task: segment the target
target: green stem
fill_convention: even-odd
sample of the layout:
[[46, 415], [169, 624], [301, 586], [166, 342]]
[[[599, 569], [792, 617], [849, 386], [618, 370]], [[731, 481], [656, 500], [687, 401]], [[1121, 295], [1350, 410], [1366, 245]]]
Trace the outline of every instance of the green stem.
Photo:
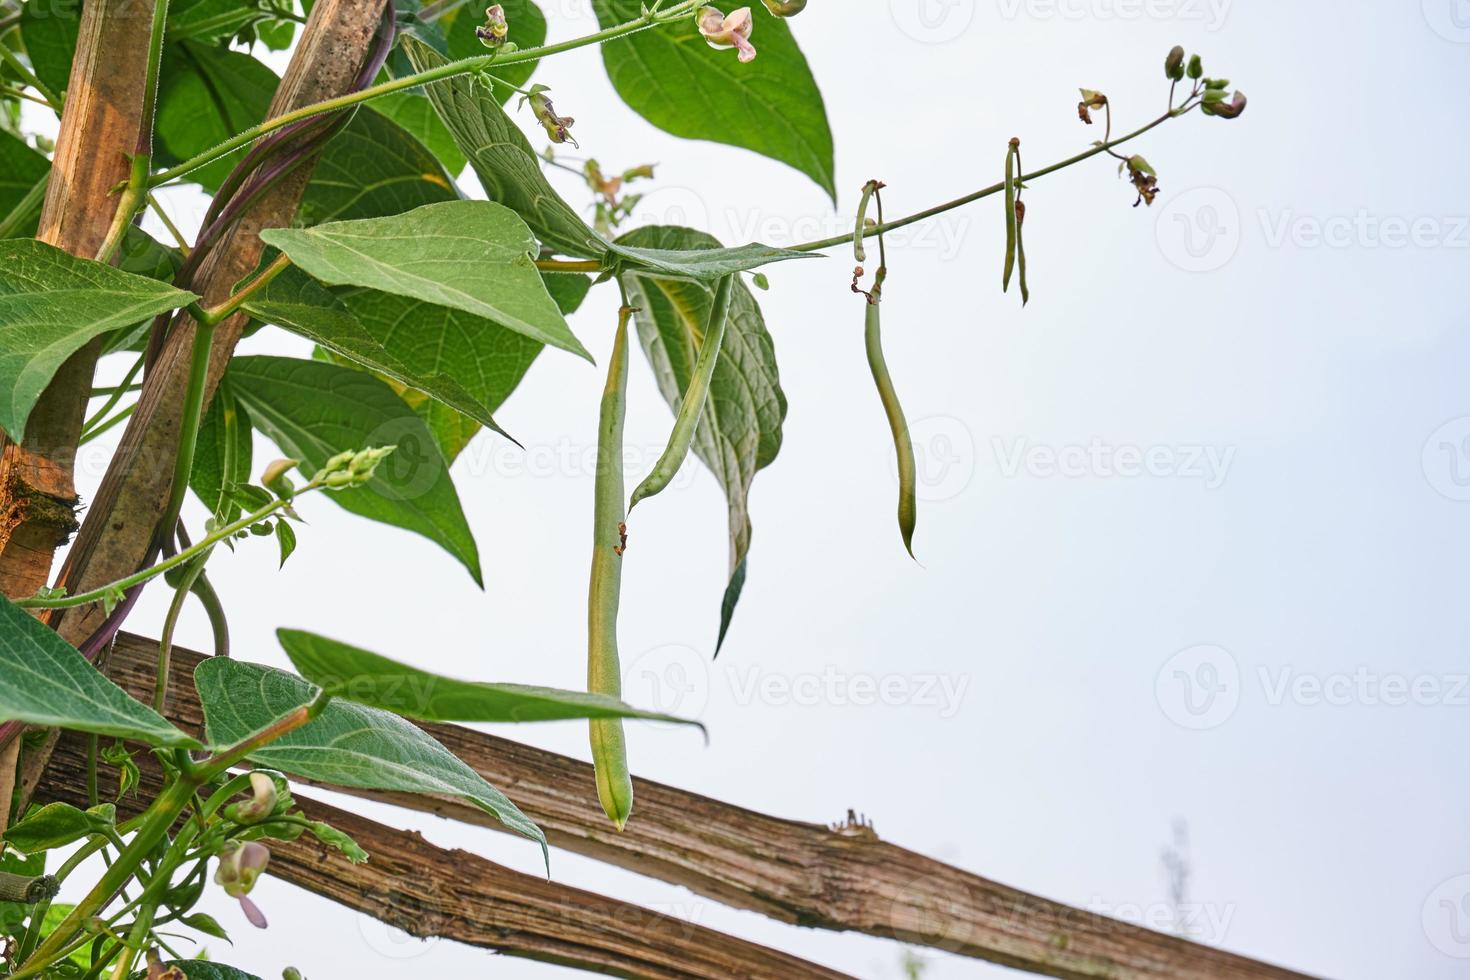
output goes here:
[[129, 405], [111, 418], [90, 429], [84, 430], [79, 440], [79, 445], [83, 445], [93, 440], [127, 419], [133, 414], [137, 405]]
[[19, 56], [6, 45], [0, 44], [0, 58], [12, 68], [21, 80], [25, 84], [36, 90], [53, 110], [59, 112], [62, 104], [62, 99], [42, 81], [20, 60]]
[[169, 0], [154, 0], [148, 49], [144, 70], [143, 112], [130, 164], [129, 178], [120, 198], [112, 223], [96, 255], [96, 261], [109, 262], [138, 211], [146, 205], [152, 161], [154, 118]]
[[5, 218], [0, 221], [0, 239], [16, 237], [22, 226], [26, 224], [32, 216], [38, 212], [43, 202], [49, 181], [50, 173], [49, 168], [32, 186], [16, 204]]
[[[289, 505], [290, 501], [279, 499], [211, 533], [196, 544], [148, 568], [93, 590], [75, 595], [56, 598], [31, 597], [14, 603], [22, 608], [39, 609], [68, 608], [95, 602], [148, 581], [176, 567], [186, 564], [218, 543], [263, 520]], [[297, 491], [296, 496], [319, 488], [320, 484], [313, 482]]]
[[128, 847], [108, 869], [93, 888], [72, 910], [10, 980], [39, 976], [67, 953], [69, 944], [87, 921], [103, 909], [134, 875], [144, 860], [165, 837], [169, 828], [189, 802], [197, 783], [185, 776], [163, 791], [146, 812], [136, 835]]
[[161, 715], [165, 714], [167, 706], [173, 637], [186, 600], [203, 571], [208, 558], [206, 554], [201, 556], [185, 570], [167, 612], [160, 638], [153, 703], [154, 710]]
[[[960, 198], [894, 221], [869, 227], [861, 234], [864, 238], [892, 231], [939, 215], [1004, 191], [1006, 182], [1001, 181]], [[1192, 106], [1167, 113], [1135, 131], [1112, 141], [1095, 146], [1081, 153], [1022, 176], [1019, 180], [1026, 182], [1037, 179], [1106, 152], [1116, 146], [1141, 136], [1167, 121], [1190, 110]], [[852, 242], [856, 236], [845, 234], [822, 240], [793, 246], [792, 250], [806, 252], [823, 250]]]
[[237, 134], [224, 142], [150, 178], [147, 186], [154, 187], [169, 182], [236, 150], [280, 128], [314, 116], [343, 109], [383, 96], [456, 76], [538, 60], [560, 53], [624, 37], [680, 18], [694, 10], [700, 0], [684, 0], [666, 12], [650, 12], [627, 22], [575, 39], [514, 52], [489, 54], [460, 60], [286, 112]]
[[189, 243], [154, 195], [148, 194], [146, 198], [146, 204], [151, 208], [170, 234], [182, 254], [187, 257], [190, 250]]
[[189, 306], [188, 310], [198, 323], [213, 327], [235, 313], [258, 292], [266, 287], [274, 278], [292, 264], [288, 255], [281, 253], [253, 279], [234, 293], [225, 301], [213, 307], [203, 308], [196, 303]]
[[111, 389], [106, 402], [83, 423], [82, 431], [85, 433], [95, 428], [112, 410], [126, 393], [131, 390], [131, 386], [143, 368], [146, 358], [140, 355], [135, 361], [119, 384]]
[[209, 364], [215, 327], [211, 322], [196, 322], [191, 351], [191, 362], [181, 419], [181, 423], [172, 484], [168, 503], [158, 527], [161, 536], [171, 540], [188, 489], [204, 408], [204, 400], [209, 371]]

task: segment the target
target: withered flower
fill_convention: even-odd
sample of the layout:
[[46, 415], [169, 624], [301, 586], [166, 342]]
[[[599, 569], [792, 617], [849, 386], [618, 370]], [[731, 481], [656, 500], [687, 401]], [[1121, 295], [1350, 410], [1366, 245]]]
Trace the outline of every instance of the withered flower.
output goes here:
[[751, 62], [758, 54], [749, 39], [755, 25], [750, 7], [742, 7], [727, 15], [714, 6], [704, 6], [695, 14], [699, 32], [711, 47], [721, 49], [735, 47], [738, 51], [738, 60], [743, 63]]

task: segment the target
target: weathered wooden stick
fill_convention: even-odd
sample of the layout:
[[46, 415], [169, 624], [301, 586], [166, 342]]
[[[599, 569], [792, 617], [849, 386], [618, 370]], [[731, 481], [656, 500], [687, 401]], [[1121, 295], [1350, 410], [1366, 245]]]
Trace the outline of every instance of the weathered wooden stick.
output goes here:
[[[807, 927], [860, 932], [986, 960], [1043, 975], [1084, 980], [1135, 978], [1222, 980], [1284, 980], [1305, 975], [1045, 899], [947, 865], [883, 841], [864, 826], [826, 826], [777, 818], [649, 781], [635, 780], [640, 810], [621, 834], [610, 827], [594, 794], [590, 764], [450, 724], [421, 726], [514, 800], [546, 833], [552, 845], [687, 888], [727, 905]], [[108, 662], [109, 675], [136, 695], [152, 691], [155, 642], [122, 634]], [[390, 793], [360, 793], [367, 797], [477, 825], [498, 826], [479, 811], [452, 800]], [[203, 720], [195, 691], [180, 684], [173, 694], [171, 716], [184, 730], [199, 731]], [[178, 676], [188, 677], [201, 656], [177, 650]]]
[[[369, 863], [355, 866], [306, 835], [291, 843], [272, 841], [269, 874], [421, 938], [440, 937], [516, 956], [619, 976], [676, 980], [842, 980], [846, 975], [682, 919], [508, 869], [466, 851], [438, 848], [418, 834], [383, 826], [364, 817], [297, 796], [306, 814], [351, 835], [370, 855]], [[84, 805], [85, 740], [68, 734], [55, 751], [41, 796]], [[140, 793], [124, 801], [123, 811], [135, 810], [160, 789], [160, 771], [150, 758], [138, 758], [143, 769]], [[109, 772], [102, 786], [113, 786]]]
[[[118, 203], [111, 189], [128, 178], [129, 162], [122, 149], [136, 146], [144, 112], [144, 78], [137, 66], [146, 61], [151, 21], [133, 0], [94, 0], [83, 5], [75, 54], [37, 237], [74, 255], [91, 259], [103, 242]], [[32, 411], [22, 444], [0, 435], [0, 592], [14, 599], [29, 595], [47, 583], [56, 548], [77, 528], [74, 462], [98, 348], [94, 342], [71, 357], [59, 370]]]

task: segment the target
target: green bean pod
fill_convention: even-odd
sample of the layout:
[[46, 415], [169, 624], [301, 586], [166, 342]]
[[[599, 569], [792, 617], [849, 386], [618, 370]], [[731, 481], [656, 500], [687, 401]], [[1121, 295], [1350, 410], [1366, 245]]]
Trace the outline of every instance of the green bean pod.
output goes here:
[[695, 368], [683, 397], [668, 444], [651, 472], [636, 488], [628, 504], [629, 512], [641, 500], [655, 495], [666, 489], [686, 459], [698, 427], [721, 350], [734, 289], [735, 275], [727, 275], [718, 282]]
[[1015, 206], [1017, 198], [1016, 163], [1019, 151], [1019, 140], [1014, 138], [1010, 142], [1006, 158], [1004, 183], [1006, 228], [1006, 248], [1003, 278], [1003, 291], [1007, 291], [1015, 269], [1017, 256], [1018, 226]]
[[[622, 307], [601, 404], [595, 489], [594, 538], [590, 578], [588, 614], [588, 692], [621, 698], [621, 676], [617, 640], [617, 623], [621, 585], [622, 555], [625, 548], [623, 450], [623, 440], [628, 372], [628, 321], [633, 310]], [[597, 790], [603, 810], [621, 831], [632, 810], [633, 791], [622, 722], [617, 719], [590, 720], [590, 740]]]
[[865, 340], [868, 363], [891, 429], [896, 453], [900, 486], [898, 509], [898, 520], [905, 547], [913, 558], [913, 539], [917, 517], [916, 466], [914, 450], [907, 422], [888, 369], [881, 344], [881, 292], [886, 270], [880, 267], [865, 312]]
[[1023, 307], [1029, 303], [1029, 289], [1027, 281], [1027, 269], [1023, 235], [1025, 212], [1025, 205], [1023, 201], [1017, 200], [1014, 207], [1016, 226], [1016, 250], [1018, 269], [1019, 286], [1023, 302]]

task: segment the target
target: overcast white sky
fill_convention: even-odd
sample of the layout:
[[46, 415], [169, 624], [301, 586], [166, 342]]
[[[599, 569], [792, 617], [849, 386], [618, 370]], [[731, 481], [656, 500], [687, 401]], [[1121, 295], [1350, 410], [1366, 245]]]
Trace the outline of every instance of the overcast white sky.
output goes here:
[[[1030, 167], [1073, 154], [1099, 135], [1076, 120], [1077, 86], [1108, 92], [1122, 130], [1159, 114], [1164, 52], [1181, 42], [1252, 97], [1239, 123], [1189, 116], [1137, 144], [1160, 172], [1161, 199], [1145, 210], [1104, 159], [1037, 181], [1027, 193], [1031, 307], [999, 293], [1003, 211], [994, 198], [891, 242], [885, 323], [890, 364], [918, 438], [923, 482], [916, 565], [904, 555], [894, 526], [890, 439], [863, 361], [859, 303], [847, 290], [850, 256], [776, 267], [763, 297], [791, 406], [781, 458], [756, 481], [750, 582], [725, 654], [708, 664], [726, 561], [723, 498], [698, 464], [641, 518], [627, 567], [622, 636], [629, 700], [702, 716], [714, 741], [666, 728], [630, 729], [636, 773], [778, 815], [830, 823], [854, 807], [888, 840], [1053, 898], [1168, 925], [1161, 855], [1176, 817], [1190, 826], [1190, 923], [1199, 939], [1327, 977], [1463, 977], [1470, 961], [1470, 822], [1463, 753], [1470, 724], [1465, 556], [1470, 545], [1470, 395], [1465, 301], [1470, 259], [1470, 141], [1463, 101], [1470, 74], [1470, 4], [1457, 0], [1342, 5], [1321, 0], [815, 0], [793, 25], [821, 83], [838, 146], [839, 211], [802, 175], [743, 151], [668, 138], [619, 105], [593, 51], [563, 55], [541, 69], [586, 149], [612, 168], [659, 162], [648, 217], [696, 222], [728, 241], [795, 242], [844, 230], [865, 179], [885, 179], [890, 215], [927, 207], [1000, 178], [1007, 138], [1021, 135]], [[582, 684], [591, 469], [601, 370], [552, 351], [498, 416], [529, 447], [526, 456], [482, 435], [455, 470], [485, 560], [485, 592], [430, 543], [311, 500], [300, 550], [280, 574], [268, 542], [219, 557], [211, 572], [232, 613], [238, 656], [281, 665], [274, 627], [307, 627], [457, 676], [574, 686]], [[214, 955], [270, 978], [292, 963], [310, 977], [549, 977], [561, 971], [443, 942], [422, 944], [270, 880], [257, 889], [272, 929], [256, 936], [221, 895], [208, 903], [241, 942]], [[554, 877], [780, 947], [864, 977], [900, 977], [899, 946], [783, 926], [569, 854], [553, 852]], [[531, 873], [541, 866], [535, 847], [502, 835], [379, 808], [373, 814]], [[640, 356], [633, 367], [629, 444], [657, 452], [671, 419]], [[615, 295], [600, 289], [572, 324], [599, 358], [610, 344]], [[517, 729], [514, 737], [585, 758], [583, 725]], [[594, 29], [587, 2], [558, 0], [546, 7], [558, 40]], [[1000, 968], [926, 952], [932, 978], [990, 977]], [[269, 332], [246, 345], [250, 352], [307, 353], [303, 343]], [[888, 679], [892, 703], [866, 703], [851, 684]], [[164, 597], [155, 591], [134, 623], [157, 624]], [[205, 626], [191, 610], [184, 639], [205, 644]]]

